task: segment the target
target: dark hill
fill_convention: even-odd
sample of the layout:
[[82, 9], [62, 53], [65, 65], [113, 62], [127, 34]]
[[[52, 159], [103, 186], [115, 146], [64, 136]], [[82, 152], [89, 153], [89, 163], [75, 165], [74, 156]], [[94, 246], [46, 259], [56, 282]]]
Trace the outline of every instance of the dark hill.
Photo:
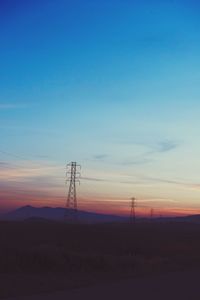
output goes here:
[[[64, 220], [65, 208], [58, 207], [54, 208], [50, 207], [45, 207], [37, 208], [39, 207], [34, 207], [27, 205], [29, 206], [24, 206], [17, 209], [8, 213], [4, 214], [0, 216], [0, 219], [7, 220], [24, 220], [31, 219], [40, 220], [44, 219], [51, 220], [62, 221]], [[127, 218], [113, 215], [102, 214], [91, 212], [83, 211], [79, 211], [78, 210], [76, 219], [80, 222], [87, 223], [92, 223], [113, 222], [120, 222], [127, 221]], [[73, 213], [73, 210], [69, 210], [69, 215]]]

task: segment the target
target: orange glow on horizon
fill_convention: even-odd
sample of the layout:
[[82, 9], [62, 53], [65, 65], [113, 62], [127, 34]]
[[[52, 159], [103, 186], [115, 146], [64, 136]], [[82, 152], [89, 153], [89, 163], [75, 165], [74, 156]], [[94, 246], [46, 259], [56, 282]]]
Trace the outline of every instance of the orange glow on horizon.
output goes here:
[[[57, 189], [46, 190], [33, 190], [29, 189], [23, 190], [5, 187], [1, 188], [0, 195], [0, 211], [4, 212], [12, 210], [22, 206], [29, 205], [37, 207], [49, 206], [52, 207], [65, 207], [66, 204], [67, 194], [63, 195], [62, 191], [59, 194]], [[106, 214], [112, 214], [124, 216], [129, 216], [130, 212], [130, 206], [131, 202], [127, 199], [123, 200], [123, 199], [93, 197], [83, 198], [79, 197], [78, 200], [78, 206], [80, 210], [82, 210]], [[167, 200], [163, 203], [161, 202], [159, 207], [151, 206], [152, 202], [144, 201], [146, 204], [141, 207], [136, 205], [135, 212], [136, 210], [136, 216], [141, 217], [149, 217], [151, 213], [151, 209], [153, 209], [153, 217], [168, 216], [184, 216], [189, 215], [200, 214], [200, 209], [195, 209], [191, 207], [186, 208], [180, 207], [166, 206]]]

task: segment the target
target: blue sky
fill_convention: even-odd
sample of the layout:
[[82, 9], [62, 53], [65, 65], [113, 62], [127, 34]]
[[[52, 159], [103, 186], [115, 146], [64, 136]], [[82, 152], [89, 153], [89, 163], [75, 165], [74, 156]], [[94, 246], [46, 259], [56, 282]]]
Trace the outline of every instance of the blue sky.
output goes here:
[[[0, 1], [0, 112], [1, 164], [0, 183], [2, 190], [0, 205], [2, 209], [28, 203], [35, 204], [60, 206], [65, 204], [66, 188], [63, 183], [65, 163], [76, 160], [83, 165], [82, 176], [82, 184], [79, 189], [80, 206], [87, 209], [123, 213], [128, 211], [129, 200], [134, 194], [138, 199], [138, 209], [146, 211], [152, 207], [157, 211], [184, 212], [197, 212], [200, 196], [199, 185], [199, 130], [200, 92], [199, 88], [200, 72], [200, 35], [199, 4], [195, 1], [68, 1], [61, 0], [27, 1], [13, 1]], [[48, 195], [53, 193], [55, 200]]]

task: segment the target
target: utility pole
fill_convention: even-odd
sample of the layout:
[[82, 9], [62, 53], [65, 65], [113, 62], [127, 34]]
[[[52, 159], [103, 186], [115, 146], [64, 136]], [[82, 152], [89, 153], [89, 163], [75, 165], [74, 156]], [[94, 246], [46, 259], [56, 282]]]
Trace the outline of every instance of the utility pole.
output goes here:
[[136, 219], [135, 216], [135, 200], [136, 200], [133, 196], [131, 199], [131, 205], [130, 218], [130, 222], [131, 224], [135, 224]]
[[67, 164], [66, 169], [66, 183], [70, 182], [69, 183], [69, 186], [67, 200], [65, 214], [64, 219], [65, 217], [65, 220], [71, 219], [69, 220], [75, 220], [77, 215], [78, 207], [76, 191], [76, 184], [78, 181], [80, 185], [80, 172], [77, 172], [77, 169], [81, 170], [79, 169], [82, 167], [75, 162], [71, 162], [70, 164]]

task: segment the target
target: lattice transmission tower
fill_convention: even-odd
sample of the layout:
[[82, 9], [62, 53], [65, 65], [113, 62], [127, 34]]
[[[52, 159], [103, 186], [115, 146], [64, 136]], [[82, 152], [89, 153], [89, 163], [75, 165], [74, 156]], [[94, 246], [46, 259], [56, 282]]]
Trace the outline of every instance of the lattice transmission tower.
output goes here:
[[151, 208], [150, 213], [150, 217], [151, 223], [153, 221], [154, 215], [154, 210], [155, 209]]
[[[80, 172], [81, 166], [79, 165], [75, 162], [70, 162], [72, 163], [67, 164], [66, 169], [66, 183], [70, 182], [69, 183], [69, 186], [67, 200], [65, 214], [65, 218], [66, 220], [70, 219], [72, 220], [76, 219], [78, 209], [77, 196], [76, 189], [76, 185], [77, 181], [80, 185]], [[76, 171], [79, 170], [78, 172]]]
[[130, 223], [133, 224], [134, 224], [136, 220], [135, 209], [135, 202], [136, 198], [134, 197], [132, 197], [131, 200], [131, 204], [130, 219]]

